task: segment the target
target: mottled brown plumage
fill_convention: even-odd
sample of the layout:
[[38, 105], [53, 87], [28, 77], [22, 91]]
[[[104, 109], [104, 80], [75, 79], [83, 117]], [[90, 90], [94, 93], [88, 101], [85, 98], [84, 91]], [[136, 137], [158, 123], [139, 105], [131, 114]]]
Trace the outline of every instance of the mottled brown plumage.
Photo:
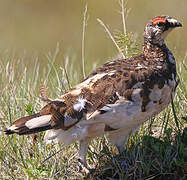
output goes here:
[[133, 131], [142, 123], [163, 110], [170, 102], [175, 93], [178, 82], [176, 79], [176, 67], [175, 60], [172, 54], [165, 44], [164, 40], [168, 33], [175, 27], [182, 25], [174, 19], [168, 16], [160, 16], [150, 20], [146, 26], [144, 33], [144, 42], [141, 55], [108, 62], [98, 68], [79, 84], [64, 94], [59, 98], [53, 101], [47, 98], [45, 87], [40, 88], [42, 99], [48, 103], [42, 108], [40, 112], [34, 115], [19, 119], [13, 123], [14, 124], [5, 131], [6, 134], [18, 133], [16, 134], [28, 134], [48, 130], [45, 136], [46, 141], [56, 140], [63, 143], [65, 146], [78, 140], [80, 144], [79, 156], [86, 167], [86, 154], [89, 141], [93, 138], [107, 133], [109, 141], [116, 146], [120, 152], [123, 150], [125, 142], [129, 134]]

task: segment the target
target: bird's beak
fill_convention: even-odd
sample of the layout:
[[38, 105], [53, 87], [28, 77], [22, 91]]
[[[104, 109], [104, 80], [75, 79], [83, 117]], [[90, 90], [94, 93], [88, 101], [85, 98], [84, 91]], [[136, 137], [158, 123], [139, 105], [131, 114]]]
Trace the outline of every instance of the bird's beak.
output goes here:
[[182, 27], [182, 24], [178, 21], [175, 19], [171, 18], [166, 20], [168, 21], [170, 27], [173, 28], [178, 27]]

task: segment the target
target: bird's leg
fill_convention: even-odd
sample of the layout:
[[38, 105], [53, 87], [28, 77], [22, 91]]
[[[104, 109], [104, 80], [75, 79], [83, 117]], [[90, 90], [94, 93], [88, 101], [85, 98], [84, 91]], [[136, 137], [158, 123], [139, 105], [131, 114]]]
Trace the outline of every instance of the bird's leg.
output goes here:
[[125, 137], [124, 139], [119, 142], [118, 142], [114, 145], [117, 147], [119, 154], [122, 154], [125, 150], [125, 144], [128, 138], [129, 137]]
[[138, 129], [140, 127], [138, 127], [133, 129], [129, 131], [125, 130], [127, 129], [122, 129], [115, 132], [111, 132], [108, 136], [108, 138], [109, 142], [117, 147], [119, 153], [122, 154], [120, 153], [124, 152], [125, 148], [125, 144], [128, 139], [130, 134], [135, 134], [135, 133]]
[[109, 134], [107, 138], [108, 138], [109, 142], [117, 147], [119, 153], [122, 154], [120, 153], [124, 152], [125, 148], [125, 143], [128, 139], [128, 133], [126, 131], [120, 130], [122, 131], [118, 131], [114, 133], [114, 132]]
[[90, 140], [91, 139], [83, 139], [85, 140], [80, 140], [79, 143], [79, 157], [78, 159], [79, 163], [79, 167], [84, 170], [88, 171], [87, 166], [86, 158], [88, 147]]
[[121, 145], [115, 145], [117, 149], [119, 154], [122, 154], [125, 150], [125, 146], [123, 142]]
[[114, 141], [114, 144], [117, 148], [120, 155], [121, 154], [125, 151], [125, 144], [128, 139], [128, 136], [124, 137], [119, 138], [115, 143]]

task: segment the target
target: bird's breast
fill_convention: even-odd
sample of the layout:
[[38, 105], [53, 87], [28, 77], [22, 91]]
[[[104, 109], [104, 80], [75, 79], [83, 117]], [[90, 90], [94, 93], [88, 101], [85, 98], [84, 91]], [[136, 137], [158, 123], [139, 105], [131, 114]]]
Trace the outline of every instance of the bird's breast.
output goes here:
[[156, 84], [151, 88], [147, 89], [143, 89], [143, 83], [138, 85], [137, 88], [132, 89], [131, 96], [131, 98], [129, 99], [122, 97], [114, 104], [110, 104], [105, 108], [101, 108], [106, 111], [108, 111], [107, 112], [96, 117], [96, 121], [103, 122], [110, 126], [110, 127], [114, 129], [118, 129], [126, 127], [128, 129], [133, 129], [140, 125], [143, 122], [147, 120], [156, 115], [166, 108], [171, 101], [171, 98], [173, 98], [175, 94], [175, 91], [177, 84], [176, 80], [173, 75], [173, 79], [166, 81], [165, 82], [162, 88], [157, 84]]

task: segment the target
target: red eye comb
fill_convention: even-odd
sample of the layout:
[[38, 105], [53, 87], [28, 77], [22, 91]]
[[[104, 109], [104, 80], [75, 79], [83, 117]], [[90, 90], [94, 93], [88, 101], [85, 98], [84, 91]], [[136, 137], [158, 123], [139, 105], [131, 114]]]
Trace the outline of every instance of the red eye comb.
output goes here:
[[166, 20], [163, 18], [156, 18], [153, 20], [153, 24], [157, 24], [159, 22], [166, 23]]

